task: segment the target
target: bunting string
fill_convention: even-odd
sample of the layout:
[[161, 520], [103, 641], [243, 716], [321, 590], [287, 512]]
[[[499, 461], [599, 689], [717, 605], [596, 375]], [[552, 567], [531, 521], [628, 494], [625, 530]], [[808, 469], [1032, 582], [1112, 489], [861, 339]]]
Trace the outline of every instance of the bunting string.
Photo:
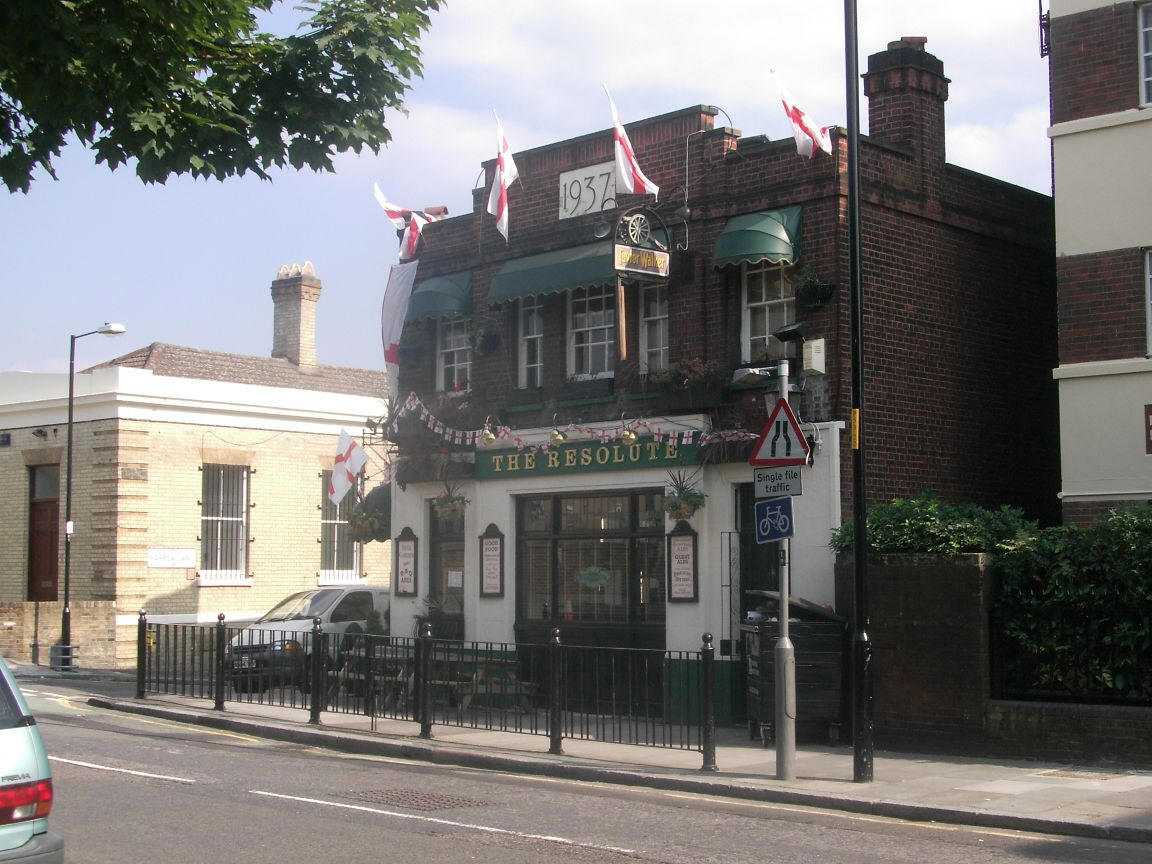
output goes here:
[[[705, 432], [698, 430], [670, 430], [643, 419], [622, 423], [619, 430], [589, 427], [574, 422], [560, 428], [568, 439], [582, 436], [588, 440], [609, 443], [620, 440], [626, 428], [637, 434], [648, 434], [657, 442], [673, 445], [709, 444], [718, 442], [755, 440], [759, 437], [757, 433], [745, 430], [716, 430]], [[484, 429], [460, 430], [446, 425], [426, 406], [415, 392], [410, 392], [383, 429], [385, 436], [396, 433], [400, 419], [410, 415], [417, 417], [426, 428], [446, 443], [459, 446], [479, 446]], [[537, 444], [530, 443], [506, 425], [490, 425], [491, 432], [499, 439], [510, 442], [520, 451], [531, 450], [545, 452], [557, 446], [550, 441]]]

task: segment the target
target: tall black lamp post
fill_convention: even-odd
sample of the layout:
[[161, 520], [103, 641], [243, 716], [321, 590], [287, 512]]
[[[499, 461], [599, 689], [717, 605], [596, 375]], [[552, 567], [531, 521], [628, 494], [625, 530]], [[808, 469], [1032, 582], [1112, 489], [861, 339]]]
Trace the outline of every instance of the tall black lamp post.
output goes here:
[[126, 331], [124, 324], [107, 322], [98, 329], [70, 336], [69, 373], [69, 384], [67, 410], [65, 497], [65, 533], [63, 605], [61, 617], [61, 635], [59, 643], [52, 652], [52, 668], [70, 671], [74, 664], [74, 647], [71, 636], [70, 591], [70, 563], [73, 526], [71, 511], [72, 503], [74, 391], [75, 375], [75, 348], [78, 339], [97, 333], [108, 336], [118, 336]]

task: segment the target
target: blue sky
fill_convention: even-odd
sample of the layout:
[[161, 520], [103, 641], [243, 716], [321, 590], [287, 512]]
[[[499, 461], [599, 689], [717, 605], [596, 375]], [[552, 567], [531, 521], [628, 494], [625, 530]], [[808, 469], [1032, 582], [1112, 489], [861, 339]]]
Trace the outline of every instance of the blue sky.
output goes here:
[[[722, 3], [580, 0], [448, 0], [423, 41], [424, 78], [415, 80], [407, 98], [408, 116], [397, 114], [389, 125], [395, 140], [379, 154], [339, 155], [335, 174], [283, 171], [267, 183], [252, 177], [208, 182], [176, 177], [163, 186], [144, 186], [128, 168], [111, 172], [77, 144], [67, 148], [57, 163], [58, 180], [40, 176], [28, 195], [0, 193], [0, 240], [7, 311], [15, 325], [0, 342], [0, 370], [67, 371], [68, 335], [93, 329], [106, 320], [124, 322], [129, 332], [112, 340], [93, 335], [78, 343], [77, 362], [81, 368], [156, 341], [252, 355], [268, 355], [272, 339], [270, 284], [281, 264], [311, 260], [325, 287], [318, 306], [318, 357], [324, 364], [382, 368], [378, 315], [382, 288], [398, 250], [395, 235], [371, 194], [374, 180], [394, 203], [411, 208], [445, 203], [454, 216], [468, 211], [481, 163], [495, 155], [493, 108], [499, 113], [514, 152], [608, 127], [611, 118], [601, 85], [608, 83], [624, 123], [699, 103], [719, 106], [745, 135], [791, 136], [768, 71], [771, 67], [802, 107], [820, 123], [845, 125], [843, 3], [823, 0], [805, 4], [772, 0], [726, 0]], [[946, 108], [948, 161], [1039, 191], [1050, 192], [1047, 61], [1040, 58], [1036, 5], [1029, 0], [932, 4], [880, 0], [859, 4], [860, 63], [898, 36], [927, 36], [927, 50], [940, 58], [952, 83]], [[866, 101], [861, 98], [862, 122], [866, 133]]]

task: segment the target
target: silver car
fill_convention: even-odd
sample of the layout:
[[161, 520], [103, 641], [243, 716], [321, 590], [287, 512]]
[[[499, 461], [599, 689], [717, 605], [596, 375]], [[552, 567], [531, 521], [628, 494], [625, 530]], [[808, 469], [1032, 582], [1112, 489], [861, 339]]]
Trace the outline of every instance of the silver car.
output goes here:
[[0, 660], [0, 862], [19, 862], [23, 864], [53, 864], [64, 861], [64, 846], [61, 838], [48, 832], [48, 818], [53, 802], [53, 787], [47, 755], [36, 723], [6, 663]]

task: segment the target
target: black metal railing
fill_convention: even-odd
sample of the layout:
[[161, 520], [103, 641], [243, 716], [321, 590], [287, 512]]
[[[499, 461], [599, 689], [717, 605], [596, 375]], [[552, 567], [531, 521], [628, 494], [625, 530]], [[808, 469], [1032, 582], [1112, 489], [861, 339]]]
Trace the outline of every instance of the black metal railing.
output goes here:
[[138, 634], [137, 697], [151, 693], [213, 700], [218, 711], [229, 701], [307, 710], [310, 723], [319, 723], [322, 711], [368, 715], [374, 731], [380, 719], [417, 722], [422, 737], [431, 737], [434, 724], [548, 736], [552, 753], [561, 753], [563, 738], [702, 751], [705, 770], [715, 770], [714, 721], [714, 654], [709, 633], [698, 652], [563, 645], [559, 629], [547, 645], [437, 640], [426, 623], [416, 638], [382, 636], [363, 633], [327, 634], [316, 619], [308, 629], [286, 630], [226, 626], [222, 614], [215, 625], [151, 624], [141, 611]]

